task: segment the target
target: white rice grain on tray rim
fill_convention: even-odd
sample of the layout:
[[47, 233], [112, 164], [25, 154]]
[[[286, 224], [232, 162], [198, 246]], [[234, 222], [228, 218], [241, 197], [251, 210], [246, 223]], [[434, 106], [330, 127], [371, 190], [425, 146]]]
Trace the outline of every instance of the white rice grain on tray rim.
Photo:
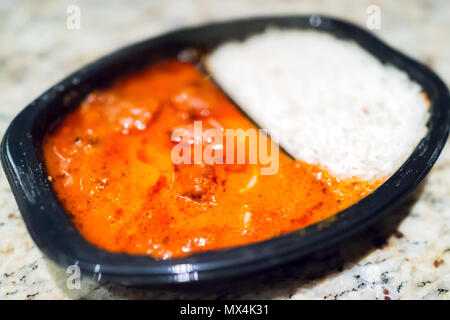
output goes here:
[[221, 45], [208, 58], [207, 64], [214, 77], [230, 96], [262, 127], [272, 132], [273, 138], [297, 159], [313, 164], [317, 164], [339, 178], [375, 179], [389, 177], [403, 163], [427, 132], [426, 123], [429, 116], [428, 104], [419, 85], [409, 79], [406, 73], [388, 65], [384, 65], [373, 56], [353, 42], [338, 39], [328, 34], [316, 31], [270, 29], [261, 34], [255, 35], [242, 42], [232, 42]]

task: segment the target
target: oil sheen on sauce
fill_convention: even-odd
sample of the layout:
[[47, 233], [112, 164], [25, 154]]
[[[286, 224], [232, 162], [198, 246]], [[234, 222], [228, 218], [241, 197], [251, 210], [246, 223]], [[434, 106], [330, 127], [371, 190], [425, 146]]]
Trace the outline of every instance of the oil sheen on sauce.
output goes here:
[[138, 73], [120, 80], [108, 89], [90, 93], [80, 107], [68, 116], [44, 138], [43, 150], [46, 167], [55, 192], [81, 234], [91, 243], [106, 250], [134, 254], [146, 254], [163, 259], [185, 256], [196, 252], [242, 245], [274, 237], [306, 226], [324, 219], [358, 201], [379, 186], [382, 181], [339, 180], [317, 166], [293, 160], [280, 151], [278, 172], [273, 175], [260, 175], [259, 164], [186, 164], [174, 165], [171, 159], [171, 152], [175, 142], [171, 141], [171, 132], [178, 127], [190, 128], [195, 120], [201, 120], [204, 128], [254, 128], [253, 124], [237, 110], [217, 88], [191, 64], [174, 60], [157, 63]]

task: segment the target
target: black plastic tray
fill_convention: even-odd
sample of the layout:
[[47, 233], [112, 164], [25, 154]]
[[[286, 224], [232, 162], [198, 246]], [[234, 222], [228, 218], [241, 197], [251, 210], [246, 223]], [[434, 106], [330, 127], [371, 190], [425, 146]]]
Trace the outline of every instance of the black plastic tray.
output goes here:
[[[428, 173], [441, 151], [448, 136], [450, 117], [449, 111], [450, 101], [449, 92], [445, 85], [432, 71], [391, 48], [369, 33], [354, 25], [328, 17], [314, 16], [295, 16], [254, 18], [213, 24], [176, 31], [123, 48], [84, 67], [52, 87], [29, 105], [14, 119], [4, 136], [1, 147], [1, 158], [3, 166], [26, 225], [34, 241], [45, 254], [62, 266], [77, 264], [81, 269], [83, 275], [94, 275], [128, 285], [163, 285], [177, 283], [215, 281], [226, 278], [244, 275], [281, 265], [333, 244], [361, 228], [391, 209], [408, 195]], [[229, 40], [243, 39], [252, 34], [264, 31], [269, 26], [314, 29], [332, 34], [338, 37], [354, 40], [380, 60], [407, 72], [410, 77], [421, 85], [431, 101], [431, 113], [426, 136], [399, 170], [374, 192], [359, 202], [329, 219], [294, 232], [265, 241], [243, 246], [194, 254], [185, 258], [178, 258], [167, 260], [156, 260], [148, 256], [112, 253], [98, 248], [86, 241], [75, 228], [53, 191], [42, 162], [41, 141], [46, 132], [79, 104], [86, 95], [95, 88], [105, 87], [118, 77], [139, 69], [160, 59], [173, 58], [183, 49], [192, 47], [207, 51], [219, 44]]]

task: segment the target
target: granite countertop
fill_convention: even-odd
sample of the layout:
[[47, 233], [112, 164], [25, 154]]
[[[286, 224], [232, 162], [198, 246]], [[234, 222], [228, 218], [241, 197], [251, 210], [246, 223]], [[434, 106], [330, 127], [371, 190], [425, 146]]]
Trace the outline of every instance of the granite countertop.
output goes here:
[[[443, 153], [427, 178], [416, 191], [413, 198], [382, 220], [326, 252], [321, 252], [298, 264], [251, 277], [238, 283], [220, 284], [200, 289], [133, 289], [84, 277], [80, 288], [71, 290], [66, 285], [69, 274], [43, 256], [31, 239], [25, 227], [3, 172], [0, 175], [0, 299], [68, 299], [196, 298], [352, 299], [419, 299], [450, 299], [450, 149], [447, 145]], [[450, 85], [450, 42], [448, 38], [450, 27], [450, 1], [444, 1], [300, 1], [203, 0], [193, 1], [129, 1], [120, 5], [116, 2], [104, 1], [24, 1], [19, 4], [12, 0], [4, 0], [0, 5], [0, 136], [4, 133], [11, 120], [24, 106], [53, 84], [81, 66], [121, 46], [182, 26], [235, 17], [272, 14], [321, 13], [345, 18], [364, 26], [368, 15], [366, 11], [369, 5], [377, 5], [381, 10], [381, 28], [373, 32], [392, 45], [428, 65]], [[79, 6], [81, 14], [81, 29], [67, 29], [67, 7], [71, 3]]]

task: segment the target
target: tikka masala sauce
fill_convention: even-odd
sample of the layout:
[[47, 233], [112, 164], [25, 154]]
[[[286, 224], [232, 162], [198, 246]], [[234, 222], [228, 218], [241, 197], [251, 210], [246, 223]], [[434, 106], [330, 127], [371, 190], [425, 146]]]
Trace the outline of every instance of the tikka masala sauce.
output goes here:
[[242, 245], [274, 237], [306, 226], [324, 219], [353, 204], [378, 187], [382, 181], [339, 180], [317, 166], [293, 160], [280, 151], [278, 173], [271, 175], [260, 175], [260, 164], [173, 164], [171, 152], [176, 142], [172, 141], [171, 134], [175, 128], [192, 128], [194, 120], [201, 120], [204, 128], [241, 128], [245, 130], [255, 127], [212, 83], [191, 64], [174, 60], [158, 63], [138, 73], [120, 80], [108, 89], [90, 93], [80, 107], [65, 118], [63, 122], [44, 139], [43, 152], [49, 178], [58, 197], [81, 234], [91, 243], [106, 250], [134, 254], [146, 254], [163, 259], [185, 256], [196, 252]]

